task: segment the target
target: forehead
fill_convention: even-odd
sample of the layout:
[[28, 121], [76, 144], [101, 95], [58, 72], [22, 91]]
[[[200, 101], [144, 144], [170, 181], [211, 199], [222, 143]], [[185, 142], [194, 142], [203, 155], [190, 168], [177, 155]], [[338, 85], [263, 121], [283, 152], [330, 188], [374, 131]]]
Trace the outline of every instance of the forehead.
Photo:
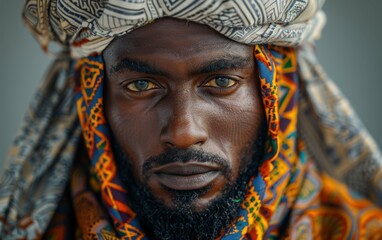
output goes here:
[[235, 42], [220, 34], [208, 26], [192, 22], [170, 18], [164, 18], [156, 21], [146, 26], [133, 31], [115, 39], [105, 50], [103, 54], [105, 58], [113, 60], [119, 60], [127, 55], [134, 56], [134, 55], [142, 57], [156, 55], [164, 56], [169, 55], [173, 57], [185, 58], [194, 56], [205, 57], [213, 55], [218, 55], [223, 56], [232, 54], [241, 56], [252, 53], [252, 47], [250, 46]]

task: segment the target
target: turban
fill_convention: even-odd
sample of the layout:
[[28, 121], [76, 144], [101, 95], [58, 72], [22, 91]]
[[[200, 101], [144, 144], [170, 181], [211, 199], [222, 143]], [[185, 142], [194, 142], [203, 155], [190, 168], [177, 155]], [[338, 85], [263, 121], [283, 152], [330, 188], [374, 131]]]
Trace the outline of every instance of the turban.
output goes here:
[[[9, 160], [10, 164], [0, 181], [0, 234], [10, 239], [15, 239], [65, 236], [72, 231], [73, 215], [84, 238], [100, 238], [147, 239], [135, 215], [127, 203], [128, 196], [116, 173], [109, 137], [103, 143], [96, 134], [111, 135], [104, 117], [102, 105], [97, 105], [103, 98], [103, 83], [104, 65], [101, 53], [114, 38], [164, 17], [178, 18], [208, 25], [217, 31], [235, 41], [254, 45], [254, 54], [259, 71], [259, 76], [268, 127], [267, 146], [266, 153], [258, 174], [249, 181], [246, 195], [237, 218], [220, 237], [224, 239], [253, 239], [276, 238], [286, 234], [292, 239], [316, 239], [326, 233], [328, 238], [335, 236], [339, 239], [356, 238], [366, 239], [380, 235], [382, 212], [369, 201], [382, 205], [382, 191], [381, 155], [374, 142], [360, 122], [347, 101], [321, 68], [315, 56], [312, 41], [318, 36], [325, 17], [320, 10], [323, 1], [307, 0], [256, 0], [222, 1], [215, 0], [195, 1], [146, 0], [123, 1], [93, 1], [27, 0], [24, 10], [24, 19], [44, 49], [48, 51], [50, 42], [57, 42], [68, 49], [59, 54], [38, 91], [10, 153]], [[80, 138], [84, 139], [89, 159], [85, 158], [78, 147]], [[338, 179], [368, 198], [363, 200], [359, 194], [347, 189]], [[89, 90], [84, 83], [90, 79], [94, 84]], [[71, 212], [71, 204], [75, 211]]]
[[245, 0], [232, 0], [226, 1], [222, 0], [192, 1], [150, 0], [128, 1], [115, 0], [105, 1], [68, 1], [60, 0], [44, 1], [28, 0], [24, 9], [24, 19], [44, 49], [48, 49], [49, 42], [54, 41], [64, 45], [69, 45], [72, 57], [83, 57], [95, 52], [102, 52], [105, 48], [114, 38], [150, 23], [156, 19], [166, 17], [171, 17], [208, 25], [220, 33], [235, 41], [247, 44], [263, 44], [268, 43], [285, 46], [296, 45], [306, 40], [312, 40], [318, 36], [324, 21], [324, 17], [320, 9], [323, 4], [324, 0], [286, 0], [282, 1], [270, 0], [249, 1]]

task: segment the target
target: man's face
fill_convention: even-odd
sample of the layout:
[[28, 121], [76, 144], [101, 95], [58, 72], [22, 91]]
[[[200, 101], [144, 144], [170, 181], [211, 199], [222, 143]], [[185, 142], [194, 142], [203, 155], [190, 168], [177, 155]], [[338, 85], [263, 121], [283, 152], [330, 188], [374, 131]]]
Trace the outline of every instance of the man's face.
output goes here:
[[105, 63], [106, 75], [105, 105], [106, 115], [116, 142], [120, 145], [121, 151], [127, 156], [134, 175], [133, 179], [137, 184], [146, 186], [156, 198], [169, 208], [176, 207], [175, 196], [189, 193], [195, 191], [199, 194], [191, 200], [190, 205], [194, 212], [202, 211], [222, 195], [228, 185], [233, 185], [237, 180], [241, 172], [251, 161], [252, 147], [260, 131], [264, 116], [253, 55], [253, 47], [240, 44], [232, 41], [219, 34], [207, 26], [173, 19], [163, 19], [115, 39], [103, 53]]

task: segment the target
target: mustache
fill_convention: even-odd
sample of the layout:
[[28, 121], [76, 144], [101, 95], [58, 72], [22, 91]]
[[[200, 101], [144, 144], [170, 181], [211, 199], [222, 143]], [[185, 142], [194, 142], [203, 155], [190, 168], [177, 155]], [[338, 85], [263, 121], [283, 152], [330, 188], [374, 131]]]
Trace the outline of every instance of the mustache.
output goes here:
[[230, 179], [231, 175], [231, 168], [230, 162], [226, 159], [214, 154], [197, 149], [186, 149], [172, 148], [156, 156], [152, 156], [145, 161], [142, 167], [143, 175], [145, 177], [150, 174], [152, 168], [171, 163], [185, 163], [190, 162], [209, 163], [213, 163], [219, 166], [222, 170], [222, 174], [226, 177]]

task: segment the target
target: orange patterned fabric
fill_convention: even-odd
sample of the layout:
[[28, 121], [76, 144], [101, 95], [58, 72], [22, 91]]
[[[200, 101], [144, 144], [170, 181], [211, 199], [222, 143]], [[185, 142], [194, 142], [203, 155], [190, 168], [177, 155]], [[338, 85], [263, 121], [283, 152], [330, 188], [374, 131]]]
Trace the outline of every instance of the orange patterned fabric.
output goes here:
[[[254, 46], [254, 54], [257, 62], [258, 72], [261, 83], [261, 92], [268, 125], [268, 132], [265, 149], [264, 162], [259, 169], [259, 174], [253, 177], [248, 184], [246, 195], [237, 218], [219, 238], [224, 239], [375, 239], [382, 238], [382, 210], [327, 175], [319, 171], [307, 156], [304, 141], [299, 135], [297, 128], [299, 86], [295, 51], [291, 48], [272, 47], [264, 45]], [[83, 167], [76, 165], [72, 177], [71, 188], [74, 208], [79, 229], [77, 236], [87, 239], [147, 239], [134, 212], [128, 205], [128, 193], [119, 179], [110, 144], [110, 133], [103, 112], [103, 68], [102, 57], [95, 55], [82, 59], [77, 66], [79, 80], [77, 106], [90, 163], [90, 173], [84, 172]]]

